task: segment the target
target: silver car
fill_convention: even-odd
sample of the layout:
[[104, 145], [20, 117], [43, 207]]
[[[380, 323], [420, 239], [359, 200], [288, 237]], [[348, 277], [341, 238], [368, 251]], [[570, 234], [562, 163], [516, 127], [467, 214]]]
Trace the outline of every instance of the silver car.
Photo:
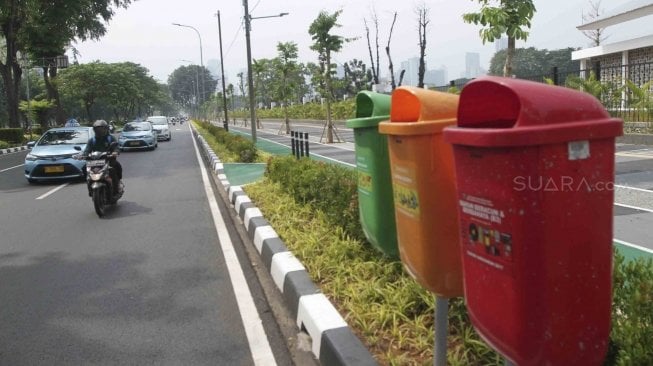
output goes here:
[[154, 129], [157, 131], [159, 140], [163, 140], [170, 141], [172, 136], [170, 131], [168, 118], [165, 116], [151, 116], [146, 119], [152, 124]]
[[118, 141], [119, 147], [121, 151], [136, 149], [141, 149], [154, 150], [158, 145], [157, 133], [153, 128], [151, 123], [146, 121], [133, 121], [125, 124], [119, 136]]

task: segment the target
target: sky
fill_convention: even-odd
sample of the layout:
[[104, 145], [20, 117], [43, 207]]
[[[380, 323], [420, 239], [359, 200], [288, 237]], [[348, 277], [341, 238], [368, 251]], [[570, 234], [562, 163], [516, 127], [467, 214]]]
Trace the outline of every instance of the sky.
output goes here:
[[[210, 59], [220, 60], [218, 21], [216, 14], [220, 12], [225, 73], [227, 82], [237, 84], [237, 73], [246, 71], [246, 43], [243, 22], [244, 8], [242, 0], [137, 0], [126, 9], [117, 9], [115, 15], [107, 25], [107, 32], [99, 41], [89, 41], [73, 44], [79, 53], [77, 59], [81, 64], [94, 61], [111, 62], [131, 61], [146, 67], [154, 78], [162, 82], [178, 67], [192, 63], [208, 65]], [[300, 62], [317, 62], [317, 53], [309, 48], [313, 44], [307, 29], [322, 10], [331, 13], [342, 9], [338, 22], [341, 26], [332, 33], [357, 40], [344, 44], [342, 51], [334, 55], [334, 62], [343, 64], [355, 58], [364, 61], [369, 67], [370, 61], [363, 21], [368, 20], [373, 38], [374, 32], [371, 20], [375, 11], [379, 21], [379, 33], [381, 76], [387, 75], [387, 56], [384, 52], [394, 12], [397, 17], [390, 44], [391, 57], [396, 71], [401, 61], [419, 56], [417, 7], [423, 0], [249, 0], [249, 11], [252, 17], [264, 17], [286, 12], [288, 16], [252, 19], [251, 38], [252, 59], [273, 58], [277, 56], [276, 45], [280, 42], [297, 42]], [[465, 71], [465, 53], [470, 52], [480, 53], [481, 68], [487, 69], [495, 50], [494, 44], [483, 44], [479, 36], [480, 27], [462, 22], [462, 14], [477, 11], [480, 7], [478, 0], [425, 0], [425, 4], [429, 9], [426, 56], [427, 69], [447, 67], [448, 79], [459, 78]], [[569, 47], [588, 47], [590, 41], [575, 27], [583, 23], [582, 15], [591, 9], [590, 4], [599, 0], [535, 0], [536, 13], [533, 19], [528, 41], [517, 41], [517, 47], [532, 47], [551, 50]], [[608, 43], [653, 33], [649, 16], [626, 23], [605, 28]], [[600, 10], [607, 12], [623, 6], [628, 0], [600, 0]], [[172, 22], [194, 27], [199, 33], [190, 28], [174, 26]]]

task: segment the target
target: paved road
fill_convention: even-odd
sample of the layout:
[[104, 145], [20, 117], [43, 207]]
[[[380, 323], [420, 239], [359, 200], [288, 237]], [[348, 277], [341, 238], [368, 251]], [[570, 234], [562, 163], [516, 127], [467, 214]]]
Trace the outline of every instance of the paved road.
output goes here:
[[[653, 147], [635, 145], [617, 144], [615, 189], [614, 224], [614, 236], [619, 248], [626, 250], [629, 254], [653, 256], [653, 198]], [[338, 133], [342, 138], [343, 142], [328, 144], [324, 143], [323, 133], [324, 127], [322, 122], [308, 121], [292, 121], [291, 125], [293, 130], [309, 133], [311, 156], [316, 155], [320, 158], [337, 162], [350, 167], [355, 167], [355, 148], [352, 129], [344, 128], [342, 124], [338, 125]], [[262, 143], [269, 141], [279, 145], [290, 146], [290, 138], [284, 134], [280, 134], [280, 121], [273, 121], [265, 120], [263, 124], [263, 128], [257, 131], [258, 140]], [[229, 126], [235, 132], [250, 136], [251, 126]]]
[[[0, 345], [0, 365], [102, 364], [213, 365], [250, 365], [256, 363], [287, 365], [293, 361], [263, 293], [222, 202], [210, 193], [211, 185], [204, 182], [190, 130], [185, 126], [175, 128], [172, 142], [160, 142], [157, 151], [123, 153], [120, 158], [124, 169], [126, 193], [117, 206], [109, 210], [106, 218], [98, 219], [82, 182], [29, 185], [23, 176], [22, 164], [26, 151], [0, 156]], [[227, 223], [219, 224], [224, 216]]]

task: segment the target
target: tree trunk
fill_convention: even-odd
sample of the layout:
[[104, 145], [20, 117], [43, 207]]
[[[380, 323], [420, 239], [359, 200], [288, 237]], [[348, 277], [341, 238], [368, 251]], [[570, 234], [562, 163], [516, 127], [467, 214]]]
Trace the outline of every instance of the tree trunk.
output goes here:
[[326, 60], [326, 77], [327, 91], [326, 95], [327, 109], [327, 143], [333, 143], [333, 127], [331, 113], [331, 102], [332, 88], [331, 84], [330, 63], [330, 53], [327, 49]]
[[396, 87], [395, 79], [394, 74], [394, 70], [392, 60], [390, 54], [390, 46], [391, 38], [393, 30], [396, 20], [397, 16], [397, 12], [395, 12], [392, 24], [389, 33], [387, 45], [385, 49], [388, 57], [389, 64], [389, 68], [391, 79], [391, 83], [392, 89], [393, 91]]
[[504, 69], [503, 76], [506, 77], [512, 77], [512, 72], [513, 58], [515, 50], [515, 38], [509, 35], [508, 40], [508, 47], [506, 51], [506, 60], [504, 65]]
[[7, 112], [9, 120], [8, 126], [11, 128], [16, 128], [21, 127], [19, 118], [18, 99], [18, 89], [15, 82], [14, 75], [10, 67], [0, 64], [0, 73], [2, 76], [4, 84], [7, 103]]
[[66, 122], [66, 117], [65, 113], [61, 104], [60, 95], [57, 88], [53, 85], [52, 80], [56, 80], [57, 72], [56, 66], [51, 65], [48, 67], [43, 67], [43, 74], [44, 82], [46, 87], [47, 95], [47, 100], [55, 100], [55, 118], [57, 125], [62, 125]]

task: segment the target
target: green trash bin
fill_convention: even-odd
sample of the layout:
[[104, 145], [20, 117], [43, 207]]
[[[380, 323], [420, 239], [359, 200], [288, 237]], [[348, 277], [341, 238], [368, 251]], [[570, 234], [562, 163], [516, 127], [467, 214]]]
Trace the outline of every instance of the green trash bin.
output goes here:
[[394, 258], [398, 258], [398, 250], [394, 206], [387, 137], [378, 132], [378, 124], [389, 119], [391, 99], [390, 95], [366, 91], [357, 93], [356, 102], [356, 118], [347, 121], [346, 126], [354, 130], [356, 163], [358, 175], [358, 194], [360, 222], [367, 239], [372, 245], [385, 254]]

